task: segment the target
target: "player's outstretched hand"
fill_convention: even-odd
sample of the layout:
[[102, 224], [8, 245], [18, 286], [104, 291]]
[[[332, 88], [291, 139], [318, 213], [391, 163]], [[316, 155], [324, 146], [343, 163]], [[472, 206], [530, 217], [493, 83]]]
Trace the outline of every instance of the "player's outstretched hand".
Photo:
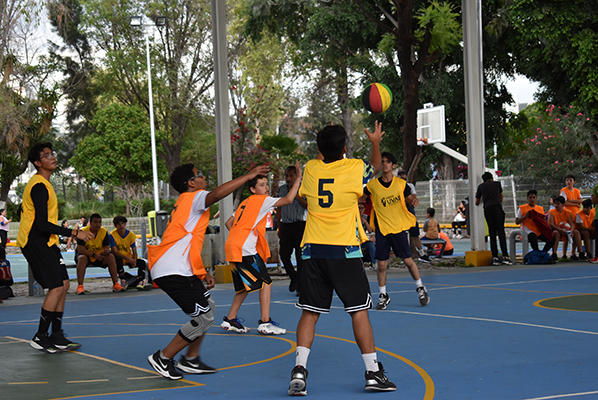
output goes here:
[[375, 127], [374, 132], [371, 132], [366, 129], [368, 128], [364, 128], [364, 131], [367, 135], [371, 143], [380, 143], [385, 132], [386, 131], [382, 131], [382, 124], [377, 121], [375, 121]]
[[89, 231], [85, 231], [79, 230], [81, 231], [78, 231], [76, 238], [86, 242], [94, 238], [95, 236], [94, 234]]
[[253, 168], [247, 175], [249, 179], [255, 178], [256, 176], [261, 175], [266, 175], [269, 171], [269, 166], [266, 164], [262, 165], [260, 165]]
[[300, 181], [302, 178], [302, 174], [301, 165], [299, 161], [296, 161], [295, 165], [296, 175], [296, 179]]

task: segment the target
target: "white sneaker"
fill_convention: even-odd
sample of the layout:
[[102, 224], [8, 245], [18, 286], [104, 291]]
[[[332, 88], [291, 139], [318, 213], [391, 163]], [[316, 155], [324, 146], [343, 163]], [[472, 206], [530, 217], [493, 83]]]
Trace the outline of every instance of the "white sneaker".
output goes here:
[[258, 321], [259, 323], [258, 329], [257, 329], [260, 334], [269, 335], [283, 335], [286, 333], [286, 329], [278, 327], [278, 323], [275, 322], [270, 319], [270, 321], [264, 322], [260, 320]]

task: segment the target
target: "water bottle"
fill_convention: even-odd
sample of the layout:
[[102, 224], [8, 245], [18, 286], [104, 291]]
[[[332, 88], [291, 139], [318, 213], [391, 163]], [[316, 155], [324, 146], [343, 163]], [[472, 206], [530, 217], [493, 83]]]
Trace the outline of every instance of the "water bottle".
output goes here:
[[34, 281], [33, 288], [34, 297], [40, 297], [44, 296], [44, 290], [40, 284], [36, 281]]

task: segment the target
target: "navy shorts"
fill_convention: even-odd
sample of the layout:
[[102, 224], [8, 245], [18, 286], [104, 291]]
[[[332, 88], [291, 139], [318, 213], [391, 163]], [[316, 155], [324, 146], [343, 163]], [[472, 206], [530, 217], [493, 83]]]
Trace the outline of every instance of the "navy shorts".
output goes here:
[[259, 255], [257, 254], [252, 256], [243, 256], [241, 263], [231, 263], [234, 288], [236, 292], [246, 291], [250, 292], [263, 289], [264, 284], [271, 285], [272, 281], [267, 271], [266, 265]]
[[416, 221], [415, 225], [409, 229], [409, 236], [412, 237], [419, 237], [420, 233], [419, 223]]
[[300, 296], [296, 306], [301, 309], [317, 313], [329, 313], [334, 291], [335, 291], [345, 307], [345, 311], [349, 313], [369, 309], [372, 305], [372, 301], [369, 283], [363, 265], [362, 258], [338, 259], [329, 259], [312, 258], [303, 260], [300, 278]]
[[376, 234], [376, 260], [387, 261], [390, 257], [390, 251], [391, 247], [396, 256], [402, 259], [411, 258], [412, 255], [407, 235], [407, 231], [393, 234], [383, 235], [377, 229]]

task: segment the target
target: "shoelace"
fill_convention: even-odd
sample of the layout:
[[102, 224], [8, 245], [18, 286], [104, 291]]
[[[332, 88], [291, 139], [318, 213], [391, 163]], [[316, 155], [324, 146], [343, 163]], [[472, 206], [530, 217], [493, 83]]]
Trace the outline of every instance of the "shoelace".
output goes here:
[[228, 321], [230, 322], [236, 325], [236, 324], [241, 325], [243, 324], [244, 320], [244, 319], [240, 317], [236, 317], [238, 318], [235, 318], [231, 320]]

